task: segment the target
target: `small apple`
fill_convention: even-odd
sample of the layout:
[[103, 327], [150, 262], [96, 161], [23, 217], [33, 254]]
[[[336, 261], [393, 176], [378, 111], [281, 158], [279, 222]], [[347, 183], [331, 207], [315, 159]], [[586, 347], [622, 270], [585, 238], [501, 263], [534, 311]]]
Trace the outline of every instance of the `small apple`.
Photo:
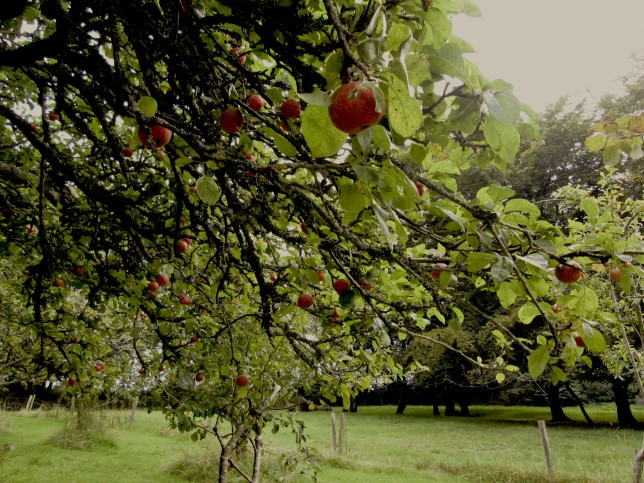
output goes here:
[[77, 277], [81, 277], [85, 274], [85, 270], [83, 267], [79, 266], [78, 266], [74, 268], [74, 273]]
[[57, 279], [54, 283], [55, 287], [63, 287], [64, 285], [64, 281], [61, 279]]
[[[439, 279], [441, 275], [442, 271], [443, 270], [436, 270], [432, 272], [432, 277], [435, 279]], [[448, 266], [444, 263], [440, 262], [434, 265], [435, 268], [445, 268]]]
[[189, 189], [189, 191], [192, 195], [193, 194], [197, 193], [197, 190], [195, 186], [191, 186]]
[[294, 98], [290, 98], [285, 100], [280, 107], [280, 111], [282, 115], [285, 119], [292, 119], [296, 120], [301, 117], [302, 111], [300, 104], [298, 100]]
[[145, 368], [140, 368], [142, 369], [139, 369], [138, 373], [141, 375], [145, 375], [147, 371], [146, 370]]
[[160, 366], [158, 369], [159, 372], [164, 372], [165, 369], [164, 366]]
[[339, 130], [349, 134], [357, 134], [378, 123], [382, 117], [386, 107], [383, 104], [382, 109], [378, 109], [374, 88], [371, 83], [353, 81], [344, 84], [340, 87], [332, 94], [328, 110], [331, 121]]
[[306, 235], [308, 235], [309, 232], [307, 224], [305, 222], [301, 222], [301, 223], [300, 227], [302, 232]]
[[370, 291], [372, 289], [372, 285], [368, 282], [363, 279], [361, 279], [360, 282], [363, 287], [366, 291]]
[[74, 334], [70, 336], [70, 342], [75, 343], [79, 342], [78, 341], [78, 336]]
[[340, 318], [340, 314], [338, 312], [335, 308], [331, 316], [332, 318], [332, 319], [336, 320]]
[[54, 122], [59, 120], [59, 114], [54, 111], [50, 111], [48, 114], [48, 118], [50, 121], [54, 121]]
[[292, 132], [292, 130], [288, 124], [282, 120], [280, 119], [278, 120], [278, 124], [284, 131], [288, 132]]
[[144, 146], [150, 146], [160, 148], [168, 144], [172, 137], [172, 131], [159, 125], [154, 124], [149, 127], [149, 135], [145, 127], [141, 126], [138, 130], [138, 136]]
[[166, 285], [169, 281], [169, 277], [167, 275], [163, 274], [159, 274], [156, 278], [156, 282], [161, 286], [162, 286]]
[[349, 285], [350, 286], [348, 281], [343, 279], [339, 279], [334, 282], [333, 287], [335, 291], [339, 294], [342, 294], [345, 290], [349, 289]]
[[574, 340], [575, 340], [576, 345], [583, 348], [587, 346], [586, 345], [585, 342], [581, 336], [575, 336]]
[[552, 305], [552, 309], [555, 314], [560, 312], [561, 310], [558, 305], [556, 303]]
[[150, 298], [155, 299], [156, 299], [158, 295], [156, 292], [152, 292], [149, 294]]
[[578, 281], [581, 277], [583, 273], [581, 265], [575, 261], [570, 261], [563, 264], [559, 264], [555, 269], [555, 277], [560, 281], [564, 283], [572, 283]]
[[270, 275], [270, 280], [273, 282], [277, 281], [278, 277], [277, 274], [274, 273]]
[[230, 134], [234, 134], [241, 130], [244, 124], [244, 119], [242, 113], [238, 109], [234, 107], [230, 107], [223, 111], [220, 117], [219, 122], [221, 129]]
[[307, 293], [304, 293], [299, 296], [297, 303], [298, 307], [302, 309], [307, 309], [312, 306], [314, 301], [312, 295]]
[[99, 372], [103, 370], [104, 369], [104, 365], [99, 363], [94, 366], [95, 370]]
[[255, 160], [255, 156], [250, 153], [244, 153], [244, 157], [250, 161], [250, 162], [254, 162]]
[[39, 132], [39, 127], [36, 123], [32, 123], [30, 126], [32, 132], [37, 133]]
[[237, 376], [235, 383], [236, 382], [237, 385], [241, 387], [248, 385], [250, 378], [248, 375], [244, 374]]
[[324, 271], [322, 270], [320, 270], [316, 272], [316, 274], [320, 282], [324, 282], [325, 280], [326, 275]]
[[161, 285], [157, 282], [155, 281], [148, 283], [148, 290], [153, 291], [153, 292], [159, 290], [160, 286]]
[[415, 184], [417, 190], [420, 197], [422, 197], [423, 196], [425, 191], [424, 187], [420, 182], [416, 181]]
[[199, 382], [203, 382], [205, 378], [204, 377], [202, 374], [197, 374], [195, 377], [195, 381], [199, 383]]
[[237, 60], [241, 65], [245, 64], [246, 60], [246, 55], [242, 53], [244, 52], [244, 48], [242, 47], [236, 47], [231, 49], [232, 53], [237, 56]]
[[247, 104], [253, 111], [258, 112], [264, 107], [265, 103], [264, 99], [258, 94], [253, 94], [248, 98], [247, 103]]
[[191, 305], [193, 304], [193, 300], [186, 296], [182, 296], [179, 301], [180, 304], [185, 305]]
[[609, 276], [611, 281], [616, 282], [620, 282], [622, 277], [622, 273], [620, 268], [619, 267], [615, 267], [610, 271]]
[[67, 380], [67, 384], [70, 386], [74, 386], [76, 384], [76, 380], [71, 378]]
[[125, 146], [122, 151], [122, 155], [125, 157], [131, 157], [133, 153], [134, 152], [132, 148], [128, 146]]
[[199, 341], [199, 337], [195, 335], [193, 335], [190, 340], [192, 344], [193, 343], [197, 343]]
[[183, 237], [182, 240], [189, 245], [192, 243], [193, 239], [189, 237]]
[[186, 253], [186, 252], [188, 248], [188, 243], [183, 240], [179, 240], [177, 243], [177, 249], [179, 253]]

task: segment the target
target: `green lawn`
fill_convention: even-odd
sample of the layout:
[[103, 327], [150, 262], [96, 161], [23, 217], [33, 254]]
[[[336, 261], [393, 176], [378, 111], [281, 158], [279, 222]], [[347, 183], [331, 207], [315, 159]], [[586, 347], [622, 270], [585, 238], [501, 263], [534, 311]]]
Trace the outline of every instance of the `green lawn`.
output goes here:
[[[642, 431], [560, 426], [549, 426], [548, 430], [556, 474], [549, 481], [536, 421], [550, 416], [546, 408], [472, 407], [472, 418], [433, 416], [430, 407], [409, 407], [403, 416], [395, 415], [393, 407], [361, 407], [358, 413], [346, 414], [346, 446], [343, 456], [331, 452], [330, 413], [324, 412], [296, 414], [306, 424], [310, 445], [316, 448], [315, 459], [320, 464], [319, 481], [324, 482], [512, 482], [630, 482], [634, 450], [642, 445]], [[216, 446], [212, 440], [191, 443], [189, 436], [169, 430], [161, 413], [138, 413], [133, 427], [127, 426], [128, 413], [100, 413], [113, 444], [86, 450], [61, 449], [50, 444], [50, 437], [65, 426], [66, 413], [0, 413], [0, 450], [7, 442], [16, 446], [5, 462], [0, 464], [0, 480], [8, 482], [96, 483], [109, 482], [178, 482], [186, 480], [169, 472], [170, 465], [186, 470], [185, 474], [200, 467], [208, 455], [214, 455]], [[266, 432], [267, 463], [271, 474], [280, 473], [273, 455], [293, 452], [294, 444], [290, 431], [282, 429], [277, 435]], [[590, 414], [599, 421], [611, 421], [615, 411], [610, 407], [590, 407]], [[574, 409], [567, 409], [568, 414], [581, 422], [581, 415]], [[312, 481], [296, 473], [289, 481]], [[635, 408], [640, 420], [644, 420], [644, 409]], [[200, 481], [207, 480], [202, 474], [192, 477]], [[209, 480], [213, 482], [215, 475], [211, 470]]]

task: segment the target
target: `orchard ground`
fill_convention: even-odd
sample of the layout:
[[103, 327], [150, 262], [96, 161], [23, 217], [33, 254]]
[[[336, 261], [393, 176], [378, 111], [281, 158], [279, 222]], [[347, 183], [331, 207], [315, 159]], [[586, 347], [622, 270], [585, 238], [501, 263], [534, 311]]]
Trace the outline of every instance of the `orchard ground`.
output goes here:
[[[394, 406], [361, 407], [358, 413], [346, 413], [346, 443], [342, 456], [331, 451], [330, 412], [297, 413], [294, 417], [306, 423], [307, 444], [314, 448], [313, 457], [319, 466], [318, 481], [323, 482], [500, 482], [622, 482], [631, 480], [634, 450], [641, 446], [641, 431], [614, 428], [614, 407], [607, 405], [589, 407], [589, 413], [601, 426], [594, 428], [586, 427], [578, 410], [567, 407], [566, 412], [580, 424], [565, 426], [548, 425], [555, 475], [548, 478], [537, 421], [549, 417], [548, 408], [474, 406], [471, 418], [433, 416], [431, 407], [409, 406], [404, 415], [394, 415]], [[129, 411], [96, 411], [95, 415], [106, 433], [91, 450], [64, 449], [51, 444], [53, 436], [58, 442], [69, 421], [69, 411], [60, 409], [51, 411], [9, 412], [0, 413], [0, 451], [7, 445], [13, 445], [13, 451], [5, 451], [0, 459], [0, 473], [5, 482], [144, 482], [214, 481], [216, 474], [218, 446], [212, 437], [193, 443], [189, 436], [169, 429], [161, 413], [137, 412], [133, 426], [129, 426]], [[293, 436], [287, 429], [271, 435], [270, 424], [266, 427], [263, 481], [313, 481], [310, 476], [300, 474], [298, 466], [291, 474], [279, 461], [280, 454], [295, 454]], [[633, 407], [636, 417], [644, 420], [644, 407]]]

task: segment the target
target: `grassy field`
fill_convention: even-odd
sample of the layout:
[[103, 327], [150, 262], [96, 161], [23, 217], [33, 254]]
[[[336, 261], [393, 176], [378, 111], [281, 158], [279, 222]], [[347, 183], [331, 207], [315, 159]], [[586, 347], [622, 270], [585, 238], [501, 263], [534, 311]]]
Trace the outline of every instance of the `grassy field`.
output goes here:
[[[549, 479], [536, 420], [549, 417], [548, 409], [480, 406], [472, 408], [473, 418], [433, 416], [430, 407], [409, 407], [403, 416], [395, 415], [393, 407], [361, 407], [358, 413], [346, 414], [346, 445], [341, 456], [331, 450], [330, 413], [322, 412], [296, 414], [297, 419], [305, 421], [310, 445], [315, 448], [315, 459], [319, 466], [318, 481], [323, 482], [410, 482], [622, 482], [631, 480], [634, 450], [642, 445], [643, 431], [563, 426], [549, 426], [548, 431], [556, 474]], [[195, 443], [186, 435], [169, 430], [161, 414], [138, 413], [133, 427], [127, 425], [128, 413], [96, 412], [98, 426], [103, 427], [100, 438], [91, 438], [86, 449], [65, 449], [65, 439], [79, 439], [71, 433], [67, 412], [0, 413], [0, 452], [7, 443], [16, 448], [0, 457], [0, 480], [4, 482], [93, 483], [215, 481], [216, 444], [208, 439]], [[267, 431], [266, 444], [267, 482], [285, 474], [277, 462], [279, 454], [293, 453], [294, 445], [290, 431], [282, 429], [276, 436]], [[597, 421], [614, 422], [614, 409], [610, 407], [592, 407], [589, 412]], [[313, 481], [295, 472], [286, 481]], [[572, 408], [566, 412], [575, 419], [582, 421], [581, 415]], [[639, 420], [644, 420], [644, 408], [635, 408]]]

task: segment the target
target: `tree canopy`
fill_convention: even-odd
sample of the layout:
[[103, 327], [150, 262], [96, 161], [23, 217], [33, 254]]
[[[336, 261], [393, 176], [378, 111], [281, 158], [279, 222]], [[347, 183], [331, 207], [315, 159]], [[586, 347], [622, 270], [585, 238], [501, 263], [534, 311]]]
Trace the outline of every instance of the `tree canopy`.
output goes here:
[[[254, 438], [258, 450], [268, 410], [295, 390], [315, 385], [323, 397], [348, 402], [353, 394], [403, 373], [393, 356], [399, 341], [415, 337], [458, 353], [477, 366], [494, 371], [499, 381], [517, 368], [503, 358], [511, 346], [525, 353], [534, 378], [545, 372], [561, 380], [563, 367], [586, 357], [574, 338], [582, 332], [588, 348], [600, 349], [605, 315], [588, 280], [559, 282], [555, 273], [581, 270], [570, 264], [574, 258], [585, 268], [605, 263], [623, 267], [622, 289], [632, 291], [644, 260], [639, 210], [623, 232], [598, 233], [583, 240], [540, 217], [538, 206], [495, 183], [468, 198], [459, 192], [456, 176], [472, 166], [506, 168], [514, 159], [522, 138], [538, 136], [534, 117], [502, 80], [489, 80], [464, 56], [473, 49], [450, 31], [452, 14], [480, 15], [470, 0], [245, 0], [143, 0], [135, 4], [121, 0], [16, 1], [25, 9], [3, 7], [0, 41], [0, 135], [0, 252], [3, 258], [2, 292], [13, 294], [3, 310], [5, 379], [66, 380], [71, 392], [131, 384], [154, 389], [176, 425], [200, 438], [213, 431], [222, 445], [220, 480], [226, 480], [233, 450], [243, 439]], [[436, 326], [460, 327], [467, 313], [497, 325], [498, 353], [488, 360], [471, 357], [431, 334]], [[534, 341], [516, 337], [462, 290], [463, 285], [496, 294], [502, 307], [514, 307], [524, 325], [538, 320], [542, 327]], [[554, 301], [568, 305], [571, 320], [564, 324], [552, 308]], [[583, 210], [599, 226], [598, 205], [581, 200]], [[198, 421], [216, 415], [214, 430]]]

